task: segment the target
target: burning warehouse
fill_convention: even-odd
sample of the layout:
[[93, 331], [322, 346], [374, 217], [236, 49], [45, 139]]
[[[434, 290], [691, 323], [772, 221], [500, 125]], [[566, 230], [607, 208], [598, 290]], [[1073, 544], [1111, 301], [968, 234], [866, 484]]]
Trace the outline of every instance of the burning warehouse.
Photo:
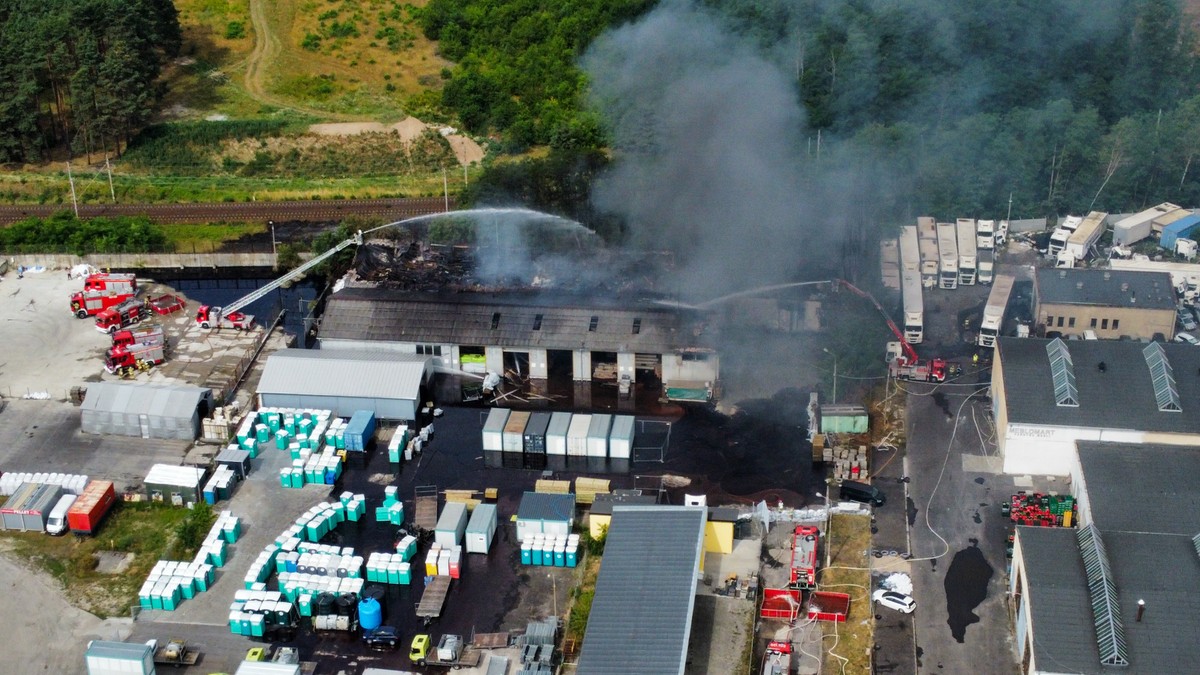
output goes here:
[[574, 296], [545, 291], [537, 293], [414, 293], [381, 288], [346, 288], [330, 296], [318, 334], [321, 349], [390, 350], [432, 356], [440, 369], [481, 375], [493, 373], [529, 383], [532, 389], [551, 390], [599, 381], [612, 381], [622, 390], [661, 391], [661, 396], [673, 400], [709, 400], [719, 377], [719, 359], [713, 347], [715, 337], [703, 314], [644, 302], [607, 303], [590, 299], [585, 303]]

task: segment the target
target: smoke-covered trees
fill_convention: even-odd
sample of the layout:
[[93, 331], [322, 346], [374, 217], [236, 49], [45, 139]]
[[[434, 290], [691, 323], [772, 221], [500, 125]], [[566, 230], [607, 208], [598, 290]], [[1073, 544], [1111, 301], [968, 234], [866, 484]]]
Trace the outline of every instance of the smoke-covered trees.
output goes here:
[[176, 10], [171, 0], [59, 0], [50, 3], [31, 0], [0, 0], [0, 89], [6, 93], [0, 100], [0, 162], [33, 161], [43, 157], [48, 148], [67, 142], [74, 153], [117, 151], [149, 118], [159, 94], [155, 84], [165, 57], [177, 54], [182, 40]]

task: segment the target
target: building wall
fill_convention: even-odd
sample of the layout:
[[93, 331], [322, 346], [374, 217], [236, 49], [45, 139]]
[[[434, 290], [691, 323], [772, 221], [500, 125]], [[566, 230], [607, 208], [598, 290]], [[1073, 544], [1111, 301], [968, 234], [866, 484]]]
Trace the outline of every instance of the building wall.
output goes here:
[[341, 397], [314, 394], [310, 395], [259, 393], [261, 407], [280, 407], [326, 409], [341, 417], [350, 417], [357, 410], [369, 410], [375, 413], [376, 417], [383, 420], [410, 421], [416, 419], [417, 401], [409, 399], [396, 399]]
[[704, 552], [727, 554], [732, 552], [734, 537], [734, 523], [725, 521], [706, 521], [704, 539]]
[[1176, 314], [1175, 309], [1152, 309], [1125, 307], [1108, 307], [1045, 303], [1039, 302], [1036, 313], [1038, 325], [1045, 332], [1058, 332], [1065, 336], [1070, 335], [1082, 336], [1084, 331], [1092, 329], [1100, 339], [1116, 339], [1123, 336], [1152, 339], [1156, 333], [1173, 339]]
[[594, 539], [600, 537], [603, 532], [611, 525], [611, 514], [588, 514], [589, 528], [589, 534]]
[[[1012, 571], [1009, 578], [1009, 597], [1016, 599], [1014, 610], [1014, 641], [1018, 665], [1026, 657], [1029, 661], [1029, 673], [1038, 673], [1031, 645], [1036, 644], [1033, 640], [1033, 629], [1028, 586], [1020, 537], [1015, 538], [1012, 565]], [[1026, 650], [1031, 652], [1025, 655]]]
[[1200, 446], [1200, 434], [1154, 433], [1123, 429], [1109, 429], [1008, 423], [1003, 427], [1004, 473], [1023, 474], [1070, 476], [1079, 470], [1075, 443], [1082, 440], [1144, 444], [1154, 443], [1175, 445]]
[[[1004, 371], [1001, 352], [997, 347], [994, 351], [994, 363], [991, 369], [992, 378], [991, 385], [992, 407], [993, 417], [996, 429], [1005, 429], [1007, 425], [1007, 406], [1005, 382], [1003, 375]], [[1004, 457], [1006, 453], [1006, 439], [1003, 433], [997, 436], [997, 449], [1000, 456]]]

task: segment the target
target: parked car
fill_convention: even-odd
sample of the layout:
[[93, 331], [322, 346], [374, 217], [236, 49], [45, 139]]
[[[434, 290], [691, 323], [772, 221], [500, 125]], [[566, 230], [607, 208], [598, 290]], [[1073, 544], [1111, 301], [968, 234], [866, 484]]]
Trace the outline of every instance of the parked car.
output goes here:
[[1174, 341], [1194, 345], [1200, 346], [1200, 339], [1198, 339], [1189, 333], [1185, 332], [1181, 332], [1176, 334]]
[[915, 600], [910, 596], [894, 591], [879, 589], [873, 593], [872, 598], [876, 603], [906, 614], [912, 613], [915, 609], [916, 605]]
[[1197, 324], [1191, 312], [1186, 310], [1181, 310], [1177, 312], [1177, 317], [1178, 323], [1182, 326], [1184, 330], [1189, 331], [1196, 330]]

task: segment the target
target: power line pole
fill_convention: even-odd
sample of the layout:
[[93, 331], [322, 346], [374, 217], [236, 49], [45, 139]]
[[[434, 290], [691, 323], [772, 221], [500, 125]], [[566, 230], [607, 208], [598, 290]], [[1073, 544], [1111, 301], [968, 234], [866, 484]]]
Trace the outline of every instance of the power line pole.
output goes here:
[[449, 211], [448, 195], [448, 183], [447, 172], [445, 168], [443, 168], [444, 197], [444, 211], [447, 212]]
[[69, 159], [66, 164], [69, 182], [74, 213], [77, 219], [79, 215], [75, 188]]
[[110, 195], [113, 203], [116, 203], [115, 195], [115, 191], [113, 185], [111, 169], [107, 152], [106, 153], [105, 164], [107, 173], [110, 190]]

